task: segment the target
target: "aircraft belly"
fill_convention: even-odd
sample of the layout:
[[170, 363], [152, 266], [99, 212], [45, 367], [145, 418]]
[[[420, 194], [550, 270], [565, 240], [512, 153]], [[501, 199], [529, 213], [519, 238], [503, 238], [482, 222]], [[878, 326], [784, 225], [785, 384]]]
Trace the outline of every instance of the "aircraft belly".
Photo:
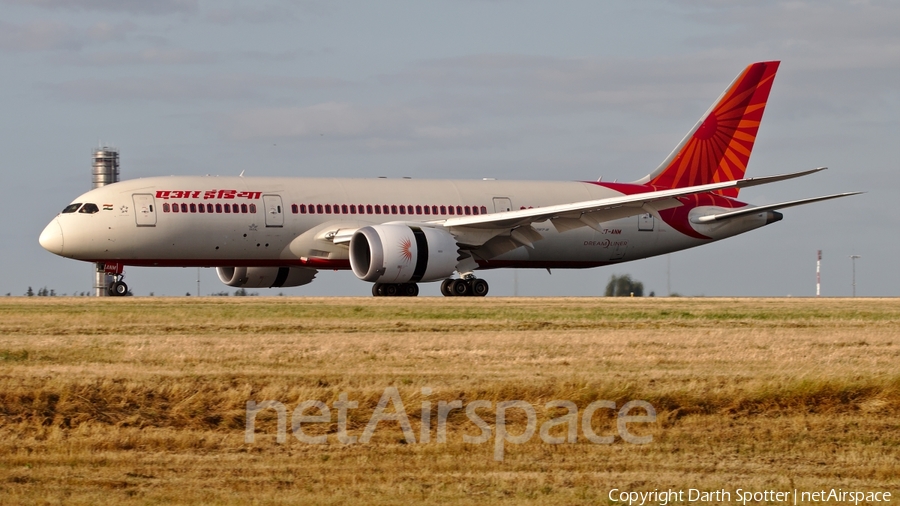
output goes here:
[[510, 262], [524, 265], [533, 264], [542, 268], [556, 265], [560, 268], [571, 267], [593, 267], [650, 257], [695, 246], [708, 241], [691, 238], [669, 227], [661, 220], [657, 220], [651, 230], [641, 230], [639, 217], [635, 216], [599, 224], [599, 230], [585, 227], [558, 233], [548, 222], [534, 225], [544, 238], [534, 243], [534, 249], [523, 246], [488, 261], [484, 266], [489, 268], [492, 261], [504, 265]]
[[181, 224], [176, 221], [179, 217], [165, 217], [154, 227], [134, 227], [124, 226], [119, 230], [112, 229], [102, 251], [94, 245], [91, 249], [94, 256], [101, 254], [108, 260], [141, 260], [154, 259], [170, 261], [185, 260], [209, 260], [212, 264], [219, 260], [274, 260], [282, 256], [294, 235], [291, 231], [284, 228], [267, 228], [254, 223], [235, 222], [219, 223], [214, 226], [194, 220]]

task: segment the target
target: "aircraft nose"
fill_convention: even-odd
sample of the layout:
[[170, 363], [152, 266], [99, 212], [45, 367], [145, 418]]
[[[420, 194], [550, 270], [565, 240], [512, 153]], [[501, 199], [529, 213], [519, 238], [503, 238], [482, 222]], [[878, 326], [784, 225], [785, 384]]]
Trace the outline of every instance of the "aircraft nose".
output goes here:
[[39, 242], [44, 249], [58, 255], [62, 255], [64, 242], [62, 229], [57, 218], [56, 218], [48, 224], [42, 232], [39, 238]]

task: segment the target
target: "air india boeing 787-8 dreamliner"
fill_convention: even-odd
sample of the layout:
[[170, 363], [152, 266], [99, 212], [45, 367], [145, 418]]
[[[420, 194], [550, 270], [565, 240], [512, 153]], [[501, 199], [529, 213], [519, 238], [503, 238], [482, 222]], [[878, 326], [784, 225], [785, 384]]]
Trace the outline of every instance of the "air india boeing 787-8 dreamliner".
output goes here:
[[588, 268], [636, 260], [706, 244], [782, 220], [778, 209], [855, 194], [843, 193], [756, 207], [736, 200], [740, 189], [812, 174], [823, 168], [785, 175], [743, 178], [779, 62], [758, 62], [746, 67], [655, 171], [633, 183], [533, 181], [225, 177], [155, 177], [118, 182], [80, 195], [49, 223], [38, 239], [45, 249], [60, 256], [102, 264], [115, 279], [109, 289], [111, 295], [126, 295], [122, 266], [216, 267], [220, 280], [229, 286], [252, 288], [300, 286], [312, 282], [318, 269], [351, 269], [359, 279], [371, 283], [375, 296], [417, 296], [419, 282], [440, 282], [444, 296], [485, 296], [490, 288], [475, 272], [495, 268]]

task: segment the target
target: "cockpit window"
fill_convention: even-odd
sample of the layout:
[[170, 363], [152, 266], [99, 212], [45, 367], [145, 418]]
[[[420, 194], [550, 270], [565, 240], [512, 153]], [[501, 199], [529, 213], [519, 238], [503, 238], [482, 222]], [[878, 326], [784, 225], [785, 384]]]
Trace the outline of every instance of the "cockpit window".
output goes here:
[[73, 213], [77, 211], [81, 206], [83, 204], [79, 203], [73, 203], [67, 206], [66, 206], [62, 212], [63, 213]]
[[99, 212], [99, 209], [97, 205], [92, 203], [86, 203], [79, 211], [79, 213], [92, 214]]

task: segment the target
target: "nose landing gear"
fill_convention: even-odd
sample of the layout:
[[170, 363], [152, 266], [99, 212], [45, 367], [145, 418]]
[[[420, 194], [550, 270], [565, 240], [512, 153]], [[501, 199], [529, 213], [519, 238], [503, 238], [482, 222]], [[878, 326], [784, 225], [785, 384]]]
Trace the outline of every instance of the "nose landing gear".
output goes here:
[[122, 263], [108, 262], [102, 263], [103, 272], [107, 275], [112, 276], [114, 281], [107, 286], [107, 294], [110, 296], [124, 296], [129, 295], [128, 285], [123, 281], [124, 275], [124, 267]]
[[107, 290], [110, 296], [123, 296], [128, 295], [128, 288], [127, 284], [122, 281], [123, 275], [116, 276], [116, 281], [110, 284]]

